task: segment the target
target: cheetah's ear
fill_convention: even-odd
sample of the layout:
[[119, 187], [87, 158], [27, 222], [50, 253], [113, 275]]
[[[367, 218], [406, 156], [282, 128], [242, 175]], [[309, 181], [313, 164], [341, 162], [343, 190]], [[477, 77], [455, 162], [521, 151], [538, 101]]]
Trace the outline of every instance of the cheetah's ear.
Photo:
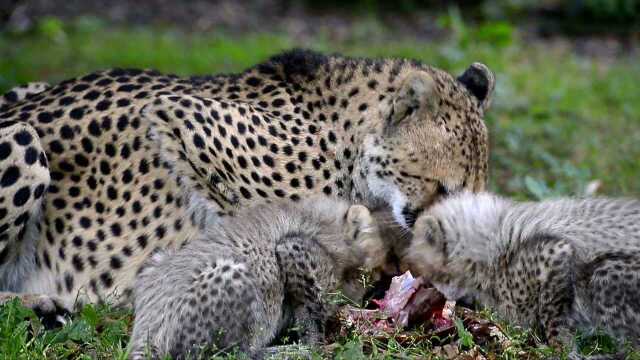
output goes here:
[[492, 71], [484, 64], [476, 62], [471, 65], [464, 73], [457, 78], [458, 81], [464, 85], [471, 94], [477, 99], [482, 110], [485, 111], [490, 107], [495, 85], [495, 77]]
[[438, 111], [440, 97], [434, 80], [431, 75], [424, 71], [414, 71], [406, 76], [394, 97], [391, 111], [390, 118], [392, 124], [398, 124], [412, 115], [417, 113], [425, 115], [426, 118], [434, 118]]

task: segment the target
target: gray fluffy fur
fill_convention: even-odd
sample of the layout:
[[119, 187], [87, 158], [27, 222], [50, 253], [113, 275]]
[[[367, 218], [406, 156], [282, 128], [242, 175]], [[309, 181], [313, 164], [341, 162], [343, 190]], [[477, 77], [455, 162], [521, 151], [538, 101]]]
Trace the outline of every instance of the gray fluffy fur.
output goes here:
[[463, 193], [442, 201], [434, 206], [417, 220], [411, 245], [406, 251], [403, 261], [415, 272], [425, 275], [450, 298], [458, 298], [467, 294], [476, 295], [483, 303], [492, 307], [509, 320], [525, 325], [540, 326], [551, 344], [566, 344], [571, 341], [573, 331], [578, 327], [592, 328], [599, 327], [618, 337], [638, 343], [640, 332], [640, 201], [629, 199], [594, 198], [576, 199], [563, 198], [538, 202], [515, 202], [487, 193], [477, 194]]
[[212, 347], [225, 351], [239, 350], [255, 357], [283, 330], [292, 325], [298, 326], [302, 343], [313, 344], [321, 341], [325, 322], [333, 310], [325, 298], [329, 292], [342, 288], [348, 296], [357, 299], [363, 297], [365, 288], [359, 283], [360, 267], [371, 270], [381, 268], [387, 256], [374, 219], [365, 207], [322, 197], [315, 197], [296, 203], [291, 202], [251, 207], [206, 228], [201, 236], [177, 251], [163, 251], [152, 256], [137, 278], [135, 290], [135, 320], [132, 338], [132, 358], [143, 358], [149, 353], [154, 357], [169, 354], [178, 358], [199, 353], [201, 348]]

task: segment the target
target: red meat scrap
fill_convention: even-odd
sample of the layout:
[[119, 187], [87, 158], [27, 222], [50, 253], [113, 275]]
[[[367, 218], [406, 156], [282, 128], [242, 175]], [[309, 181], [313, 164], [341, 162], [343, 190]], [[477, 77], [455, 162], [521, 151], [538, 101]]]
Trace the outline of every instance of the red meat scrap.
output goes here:
[[362, 334], [376, 336], [398, 332], [409, 327], [422, 324], [430, 325], [432, 331], [439, 331], [445, 328], [453, 327], [452, 315], [453, 311], [450, 303], [447, 314], [442, 315], [445, 308], [446, 298], [434, 288], [428, 287], [422, 278], [414, 278], [408, 271], [402, 275], [393, 278], [390, 286], [383, 299], [374, 299], [373, 303], [377, 305], [378, 309], [371, 310], [348, 307], [343, 308], [339, 317], [344, 320], [344, 324]]

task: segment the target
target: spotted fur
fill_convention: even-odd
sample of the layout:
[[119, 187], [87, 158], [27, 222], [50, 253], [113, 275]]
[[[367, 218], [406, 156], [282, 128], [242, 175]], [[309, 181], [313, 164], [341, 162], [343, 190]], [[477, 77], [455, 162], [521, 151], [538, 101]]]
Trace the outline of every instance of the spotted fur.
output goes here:
[[407, 249], [404, 261], [416, 272], [427, 276], [450, 298], [458, 298], [466, 294], [477, 295], [481, 301], [497, 310], [503, 317], [520, 324], [541, 328], [551, 344], [571, 344], [576, 328], [591, 330], [597, 327], [607, 331], [619, 339], [627, 339], [637, 344], [640, 337], [640, 216], [640, 201], [628, 199], [591, 198], [587, 199], [558, 199], [532, 203], [516, 203], [488, 193], [476, 194], [465, 193], [440, 202], [417, 220], [411, 246]]
[[226, 217], [219, 223], [207, 228], [202, 236], [192, 241], [179, 251], [156, 253], [147, 264], [135, 283], [135, 320], [132, 338], [132, 359], [144, 359], [149, 353], [156, 359], [168, 354], [175, 358], [196, 357], [200, 351], [229, 352], [235, 350], [256, 356], [283, 330], [295, 327], [303, 344], [319, 344], [323, 339], [325, 324], [333, 311], [329, 296], [341, 287], [352, 300], [361, 302], [365, 289], [360, 280], [360, 270], [381, 271], [386, 257], [385, 247], [374, 218], [365, 207], [331, 199], [317, 197], [296, 203], [291, 202], [253, 207], [239, 213], [237, 217]]
[[13, 88], [0, 97], [0, 112], [12, 105], [27, 98], [31, 96], [42, 92], [46, 90], [51, 87], [48, 83], [40, 82], [32, 82], [24, 85], [18, 86]]
[[[371, 207], [392, 206], [397, 223], [408, 227], [420, 210], [430, 205], [440, 195], [463, 189], [476, 191], [485, 188], [487, 162], [487, 131], [481, 118], [490, 103], [494, 82], [492, 73], [482, 64], [473, 64], [458, 80], [443, 71], [412, 61], [397, 59], [372, 60], [322, 55], [305, 51], [291, 51], [238, 74], [184, 78], [148, 70], [109, 69], [69, 80], [5, 106], [0, 114], [3, 131], [0, 143], [11, 147], [10, 158], [0, 160], [2, 172], [14, 163], [22, 175], [12, 186], [0, 187], [1, 211], [8, 213], [0, 221], [8, 226], [0, 248], [2, 254], [17, 254], [26, 242], [33, 246], [19, 253], [20, 272], [15, 270], [16, 261], [0, 262], [0, 273], [13, 275], [0, 282], [0, 290], [58, 295], [69, 299], [127, 301], [137, 270], [153, 250], [179, 247], [223, 215], [232, 214], [250, 205], [281, 199], [298, 200], [313, 194], [336, 196]], [[28, 238], [21, 234], [22, 225], [14, 223], [26, 210], [35, 225]], [[12, 126], [29, 132], [32, 141], [25, 147], [14, 140]], [[12, 196], [25, 187], [31, 195], [22, 206], [12, 205]], [[35, 164], [25, 163], [23, 153], [32, 146], [39, 158]]]

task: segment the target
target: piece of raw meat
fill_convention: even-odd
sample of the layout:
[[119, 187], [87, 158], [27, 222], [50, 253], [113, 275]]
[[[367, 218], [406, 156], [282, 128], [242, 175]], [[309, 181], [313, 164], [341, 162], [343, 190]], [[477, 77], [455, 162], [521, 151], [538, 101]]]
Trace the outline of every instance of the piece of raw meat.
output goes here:
[[425, 283], [421, 278], [414, 278], [408, 271], [402, 275], [393, 278], [390, 286], [383, 299], [373, 301], [379, 308], [375, 310], [369, 310], [352, 307], [342, 308], [341, 317], [345, 323], [365, 334], [396, 332], [411, 326], [426, 324], [431, 324], [434, 331], [453, 326], [452, 315], [453, 310], [449, 309], [449, 316], [443, 315], [446, 302], [444, 296], [434, 288], [424, 287]]

